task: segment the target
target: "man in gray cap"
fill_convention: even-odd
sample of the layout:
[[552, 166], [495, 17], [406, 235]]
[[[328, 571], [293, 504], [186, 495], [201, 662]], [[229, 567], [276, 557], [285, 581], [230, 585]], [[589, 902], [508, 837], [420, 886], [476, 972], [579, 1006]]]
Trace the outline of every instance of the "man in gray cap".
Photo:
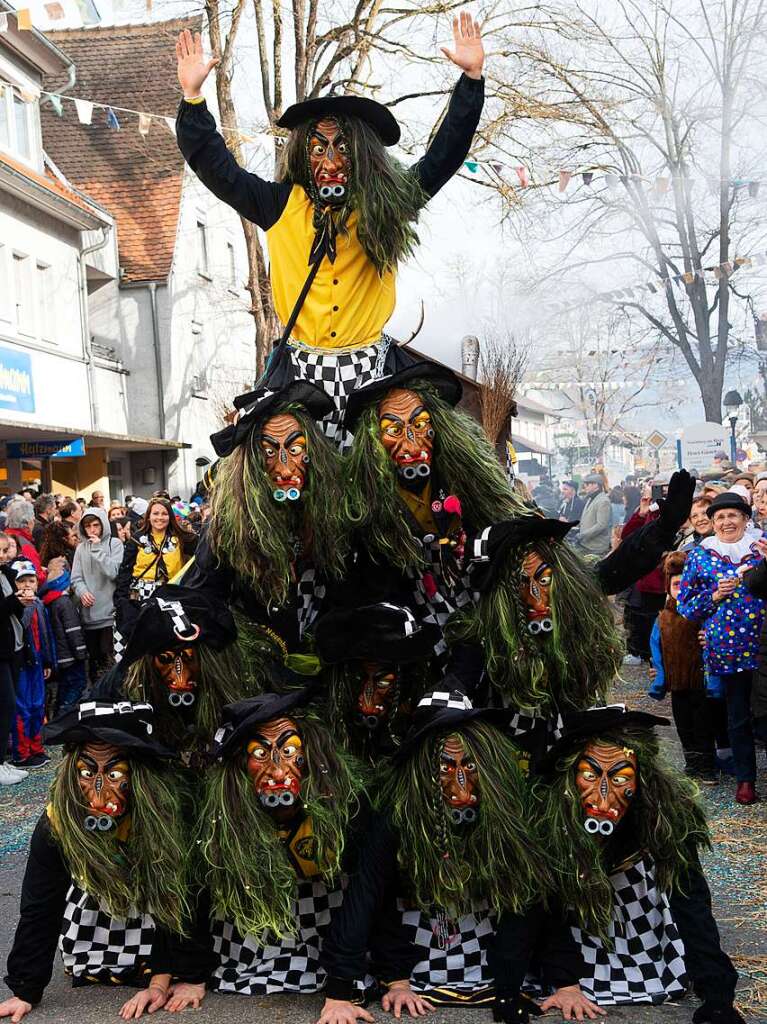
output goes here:
[[609, 552], [611, 539], [611, 506], [608, 494], [604, 491], [604, 484], [602, 476], [596, 473], [590, 473], [583, 478], [581, 486], [581, 494], [586, 500], [581, 514], [578, 538], [578, 545], [583, 554], [602, 557]]

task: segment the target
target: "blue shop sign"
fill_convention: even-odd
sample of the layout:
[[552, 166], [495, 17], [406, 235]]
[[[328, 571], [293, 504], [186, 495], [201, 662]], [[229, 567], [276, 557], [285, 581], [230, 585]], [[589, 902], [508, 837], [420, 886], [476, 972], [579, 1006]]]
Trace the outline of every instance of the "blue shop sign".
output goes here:
[[70, 440], [37, 440], [10, 442], [6, 442], [6, 453], [8, 458], [20, 459], [29, 458], [35, 459], [44, 458], [63, 458], [82, 457], [86, 454], [84, 438], [80, 437]]
[[20, 412], [35, 413], [35, 405], [33, 381], [30, 355], [26, 353], [0, 346], [0, 408]]

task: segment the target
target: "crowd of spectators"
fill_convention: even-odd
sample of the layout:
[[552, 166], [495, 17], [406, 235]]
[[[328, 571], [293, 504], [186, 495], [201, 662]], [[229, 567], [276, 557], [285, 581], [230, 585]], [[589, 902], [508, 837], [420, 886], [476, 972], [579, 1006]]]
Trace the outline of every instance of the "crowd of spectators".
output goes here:
[[174, 579], [193, 555], [200, 531], [210, 509], [199, 496], [188, 503], [159, 491], [149, 499], [131, 496], [108, 504], [102, 491], [74, 499], [58, 494], [35, 494], [27, 490], [0, 500], [0, 785], [15, 785], [50, 761], [40, 737], [45, 720], [77, 703], [112, 665], [119, 650], [119, 623], [135, 616], [139, 604], [160, 584]]

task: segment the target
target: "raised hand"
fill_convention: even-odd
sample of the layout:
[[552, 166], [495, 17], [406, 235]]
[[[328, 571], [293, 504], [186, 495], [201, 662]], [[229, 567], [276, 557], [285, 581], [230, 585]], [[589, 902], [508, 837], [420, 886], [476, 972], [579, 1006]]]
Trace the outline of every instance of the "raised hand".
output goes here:
[[211, 70], [218, 65], [219, 59], [215, 57], [207, 61], [204, 59], [201, 35], [184, 29], [179, 34], [176, 44], [177, 66], [178, 79], [185, 98], [195, 98], [200, 95], [200, 91]]
[[459, 18], [454, 16], [452, 25], [455, 50], [450, 50], [444, 47], [440, 48], [446, 57], [457, 66], [469, 77], [476, 79], [481, 77], [485, 54], [482, 42], [479, 24], [466, 12], [462, 11]]

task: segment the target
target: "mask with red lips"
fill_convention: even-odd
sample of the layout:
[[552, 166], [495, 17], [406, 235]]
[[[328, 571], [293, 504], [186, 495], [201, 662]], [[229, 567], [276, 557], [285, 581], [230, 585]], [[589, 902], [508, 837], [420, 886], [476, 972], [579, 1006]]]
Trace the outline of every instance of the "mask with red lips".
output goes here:
[[553, 628], [551, 601], [551, 590], [553, 575], [552, 567], [546, 563], [536, 551], [532, 551], [522, 561], [520, 593], [526, 609], [528, 631], [534, 635], [551, 632]]
[[300, 806], [300, 791], [306, 764], [301, 735], [295, 722], [285, 717], [262, 723], [247, 746], [247, 771], [259, 800], [264, 809], [278, 822], [286, 821], [293, 817]]
[[292, 414], [280, 414], [265, 421], [259, 437], [260, 444], [266, 465], [266, 470], [274, 487], [273, 496], [276, 502], [298, 501], [304, 488], [309, 457], [307, 450], [307, 440], [302, 427]]
[[75, 763], [79, 785], [88, 806], [88, 811], [83, 824], [87, 831], [111, 831], [127, 814], [130, 795], [130, 783], [131, 769], [126, 756], [119, 748], [105, 743], [92, 742], [83, 745]]
[[476, 820], [479, 801], [477, 765], [465, 749], [462, 738], [458, 735], [450, 735], [444, 742], [439, 757], [439, 776], [443, 799], [449, 809], [450, 820], [455, 825], [471, 824]]
[[589, 834], [609, 837], [628, 811], [637, 789], [638, 771], [636, 755], [633, 750], [608, 744], [591, 743], [583, 751], [577, 762], [575, 779], [585, 814], [584, 827]]
[[332, 118], [319, 120], [310, 131], [307, 139], [308, 155], [310, 170], [321, 206], [341, 206], [348, 200], [351, 172], [350, 145], [339, 122]]
[[391, 712], [397, 689], [397, 678], [396, 666], [367, 661], [362, 661], [360, 667], [360, 684], [356, 704], [357, 717], [361, 724], [372, 732], [379, 728], [388, 717]]

